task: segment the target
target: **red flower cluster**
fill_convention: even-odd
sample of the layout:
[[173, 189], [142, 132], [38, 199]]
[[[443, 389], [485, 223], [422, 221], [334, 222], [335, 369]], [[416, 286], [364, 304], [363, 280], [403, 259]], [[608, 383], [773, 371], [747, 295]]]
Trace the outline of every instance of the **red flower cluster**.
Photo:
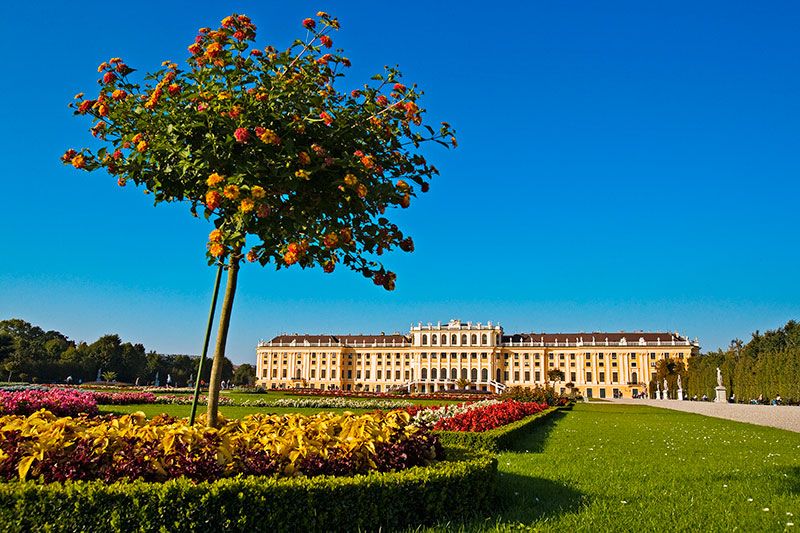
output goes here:
[[26, 416], [44, 408], [57, 416], [77, 416], [82, 413], [92, 415], [97, 414], [97, 403], [92, 393], [65, 389], [31, 389], [16, 391], [0, 391], [0, 415], [21, 415]]
[[449, 418], [442, 419], [434, 425], [435, 430], [480, 432], [489, 430], [512, 423], [526, 417], [540, 412], [548, 408], [547, 403], [525, 402], [510, 400], [477, 409], [473, 409]]

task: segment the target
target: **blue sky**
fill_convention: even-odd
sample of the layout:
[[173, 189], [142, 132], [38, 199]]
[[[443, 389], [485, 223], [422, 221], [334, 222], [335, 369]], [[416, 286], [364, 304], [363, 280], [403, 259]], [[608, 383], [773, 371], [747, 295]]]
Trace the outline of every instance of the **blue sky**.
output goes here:
[[110, 331], [164, 353], [198, 353], [214, 275], [204, 257], [208, 225], [190, 217], [186, 206], [152, 206], [150, 199], [131, 187], [120, 189], [109, 176], [62, 167], [58, 158], [66, 148], [88, 144], [88, 123], [72, 116], [66, 105], [76, 91], [95, 91], [96, 65], [115, 55], [141, 71], [153, 70], [165, 59], [182, 60], [197, 28], [216, 25], [229, 12], [247, 13], [258, 24], [260, 44], [284, 45], [303, 32], [299, 21], [323, 8], [340, 18], [343, 28], [333, 39], [354, 61], [345, 85], [353, 87], [386, 64], [399, 64], [408, 81], [421, 85], [431, 121], [448, 120], [458, 129], [458, 150], [426, 149], [443, 174], [409, 210], [394, 213], [399, 224], [415, 238], [416, 253], [384, 256], [387, 266], [398, 273], [397, 291], [388, 293], [350, 272], [280, 271], [248, 265], [242, 271], [229, 340], [229, 355], [236, 362], [253, 362], [255, 342], [282, 332], [404, 332], [412, 321], [497, 320], [509, 331], [677, 330], [694, 337], [708, 350], [800, 317], [800, 183], [800, 36], [800, 6], [790, 2], [561, 2], [315, 2], [69, 3], [42, 1], [0, 6], [7, 43], [0, 83], [3, 104], [3, 250], [0, 254], [0, 318], [20, 317], [78, 340], [92, 340]]

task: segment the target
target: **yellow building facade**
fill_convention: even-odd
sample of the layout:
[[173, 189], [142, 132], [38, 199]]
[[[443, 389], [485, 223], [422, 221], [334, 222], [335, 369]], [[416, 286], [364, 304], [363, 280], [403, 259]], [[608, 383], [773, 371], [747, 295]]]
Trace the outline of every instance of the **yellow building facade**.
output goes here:
[[[529, 333], [506, 335], [499, 324], [452, 321], [445, 324], [418, 324], [410, 328], [409, 334], [351, 335], [279, 335], [268, 341], [259, 342], [256, 352], [257, 385], [272, 389], [309, 388], [332, 390], [384, 392], [401, 389], [417, 392], [447, 391], [465, 387], [490, 392], [500, 392], [509, 386], [542, 386], [549, 383], [562, 391], [573, 388], [588, 397], [609, 398], [619, 395], [629, 397], [645, 392], [659, 358], [686, 362], [699, 352], [699, 343], [677, 333], [659, 332]], [[564, 379], [550, 380], [551, 370], [563, 371]]]

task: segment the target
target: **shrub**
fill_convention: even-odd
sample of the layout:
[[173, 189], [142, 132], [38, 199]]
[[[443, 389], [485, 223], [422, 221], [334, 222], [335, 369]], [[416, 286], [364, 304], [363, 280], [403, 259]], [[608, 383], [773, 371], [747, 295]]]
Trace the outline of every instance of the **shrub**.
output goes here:
[[122, 482], [107, 484], [99, 481], [55, 483], [43, 485], [32, 482], [0, 483], [0, 523], [6, 531], [16, 532], [64, 530], [79, 531], [289, 531], [316, 531], [395, 530], [453, 520], [460, 521], [486, 513], [495, 503], [496, 460], [487, 455], [459, 451], [451, 454], [452, 458], [429, 467], [417, 467], [394, 473], [373, 473], [344, 478], [330, 477], [278, 479], [251, 476], [195, 484], [183, 478], [162, 483]]
[[31, 416], [0, 416], [0, 480], [36, 478], [43, 482], [98, 479], [109, 482], [124, 478], [160, 481], [182, 476], [195, 480], [210, 480], [244, 474], [281, 476], [337, 474], [350, 475], [372, 471], [389, 471], [429, 464], [442, 454], [436, 439], [426, 430], [410, 423], [410, 415], [402, 411], [361, 415], [324, 413], [311, 416], [297, 415], [251, 415], [239, 420], [219, 420], [219, 430], [201, 424], [190, 427], [185, 421], [162, 415], [148, 421], [141, 412], [123, 416], [60, 418], [42, 409]]
[[559, 410], [571, 408], [571, 405], [566, 407], [552, 407], [517, 421], [491, 430], [479, 432], [461, 431], [435, 431], [434, 434], [438, 436], [441, 444], [449, 449], [453, 447], [462, 447], [475, 450], [498, 451], [510, 448], [512, 443], [522, 434], [539, 424]]
[[568, 402], [568, 398], [556, 392], [554, 388], [549, 386], [543, 387], [537, 386], [532, 388], [520, 386], [513, 386], [508, 388], [500, 395], [501, 399], [507, 399], [516, 400], [522, 402], [527, 402], [546, 403], [551, 406], [564, 405]]

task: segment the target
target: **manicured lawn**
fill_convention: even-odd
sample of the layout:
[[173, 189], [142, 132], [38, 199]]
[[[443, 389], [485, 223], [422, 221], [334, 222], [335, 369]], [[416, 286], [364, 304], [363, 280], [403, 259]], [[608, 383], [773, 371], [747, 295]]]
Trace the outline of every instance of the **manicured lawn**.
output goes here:
[[517, 451], [499, 455], [501, 507], [496, 516], [464, 526], [448, 524], [438, 530], [633, 531], [791, 531], [800, 528], [800, 434], [649, 407], [606, 404], [577, 404], [571, 412], [556, 415], [552, 422], [534, 430], [518, 442]]
[[[337, 409], [270, 407], [251, 407], [229, 406], [220, 406], [219, 410], [222, 415], [228, 418], [241, 418], [249, 414], [258, 413], [286, 414], [291, 413], [314, 414], [324, 411], [340, 413], [346, 411], [357, 413], [374, 411], [374, 409]], [[191, 405], [147, 404], [135, 404], [131, 405], [100, 405], [99, 409], [104, 413], [112, 413], [125, 414], [140, 411], [144, 412], [146, 416], [151, 417], [163, 413], [178, 417], [189, 417], [191, 410]], [[197, 412], [198, 416], [206, 412], [206, 405], [199, 405]]]

